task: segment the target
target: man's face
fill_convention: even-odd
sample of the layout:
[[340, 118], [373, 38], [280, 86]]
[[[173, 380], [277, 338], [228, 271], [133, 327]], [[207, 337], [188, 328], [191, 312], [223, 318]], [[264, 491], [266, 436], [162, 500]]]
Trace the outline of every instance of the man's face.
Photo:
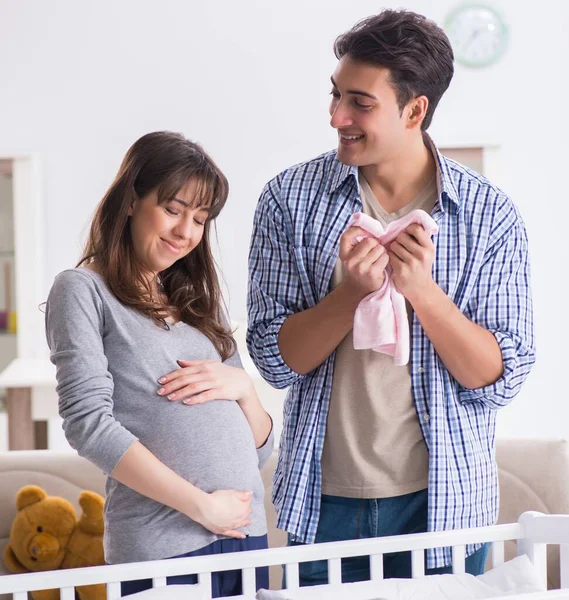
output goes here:
[[345, 55], [339, 62], [332, 77], [332, 98], [330, 106], [331, 126], [338, 131], [338, 159], [346, 165], [362, 166], [375, 165], [394, 158], [403, 151], [409, 140], [409, 131], [406, 126], [407, 114], [406, 108], [401, 113], [388, 69], [383, 68], [356, 61]]

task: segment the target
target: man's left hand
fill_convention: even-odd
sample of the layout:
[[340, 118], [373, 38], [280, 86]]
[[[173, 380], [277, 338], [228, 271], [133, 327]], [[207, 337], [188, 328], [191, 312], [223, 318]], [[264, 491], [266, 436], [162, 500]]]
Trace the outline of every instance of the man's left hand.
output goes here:
[[432, 268], [434, 260], [435, 248], [431, 238], [422, 226], [417, 224], [412, 224], [391, 243], [389, 254], [389, 263], [392, 269], [393, 279], [397, 289], [413, 304], [414, 299], [427, 292], [434, 282], [432, 276]]

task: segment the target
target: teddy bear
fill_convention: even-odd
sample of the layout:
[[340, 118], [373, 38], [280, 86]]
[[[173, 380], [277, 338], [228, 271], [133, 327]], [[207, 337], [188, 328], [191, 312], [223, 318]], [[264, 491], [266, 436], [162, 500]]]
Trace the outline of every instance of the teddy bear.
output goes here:
[[[3, 557], [8, 570], [14, 573], [19, 573], [104, 565], [103, 546], [103, 498], [94, 492], [84, 491], [80, 494], [79, 503], [82, 509], [82, 515], [78, 522], [74, 506], [63, 498], [47, 495], [43, 489], [37, 486], [29, 485], [20, 489], [16, 498], [17, 513], [11, 528], [10, 541], [4, 550]], [[76, 587], [80, 600], [104, 600], [106, 596], [104, 584]], [[59, 589], [32, 591], [33, 600], [59, 600]]]
[[[90, 491], [82, 491], [78, 499], [82, 510], [81, 516], [73, 532], [67, 545], [64, 558], [61, 567], [63, 569], [105, 565], [103, 544], [104, 524], [103, 514], [104, 500], [100, 495]], [[88, 586], [82, 586], [77, 588], [80, 600], [106, 600], [106, 588], [104, 584], [97, 584]]]

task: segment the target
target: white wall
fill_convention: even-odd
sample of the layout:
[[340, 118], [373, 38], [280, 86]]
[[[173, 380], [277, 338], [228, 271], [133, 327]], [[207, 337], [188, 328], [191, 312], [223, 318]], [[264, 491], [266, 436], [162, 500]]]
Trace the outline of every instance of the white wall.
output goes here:
[[[229, 177], [232, 195], [219, 223], [222, 263], [230, 293], [232, 316], [237, 319], [245, 317], [246, 258], [253, 211], [263, 184], [285, 166], [309, 158], [336, 145], [327, 114], [329, 77], [335, 65], [331, 46], [336, 35], [381, 6], [369, 0], [355, 2], [290, 0], [280, 3], [257, 0], [204, 2], [135, 0], [84, 2], [69, 0], [0, 0], [0, 54], [2, 58], [0, 106], [0, 156], [37, 151], [43, 162], [46, 225], [46, 281], [76, 261], [90, 215], [111, 180], [126, 149], [139, 136], [154, 129], [175, 129], [204, 144]], [[453, 84], [439, 107], [431, 134], [443, 142], [491, 141], [501, 144], [501, 175], [496, 182], [515, 198], [527, 223], [532, 249], [539, 362], [518, 400], [501, 414], [500, 431], [503, 435], [567, 435], [568, 412], [563, 381], [566, 352], [562, 344], [569, 336], [569, 326], [564, 318], [564, 271], [569, 255], [564, 239], [568, 213], [565, 180], [566, 141], [569, 131], [566, 116], [566, 66], [569, 50], [566, 32], [569, 10], [566, 0], [543, 0], [534, 5], [525, 0], [493, 1], [510, 22], [511, 42], [507, 55], [498, 65], [477, 72], [458, 67]], [[441, 22], [454, 0], [409, 0], [405, 5]]]

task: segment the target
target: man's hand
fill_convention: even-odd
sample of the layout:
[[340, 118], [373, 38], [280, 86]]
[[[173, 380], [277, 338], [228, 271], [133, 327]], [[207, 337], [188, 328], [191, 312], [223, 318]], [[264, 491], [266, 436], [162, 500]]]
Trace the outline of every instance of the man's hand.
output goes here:
[[363, 297], [379, 289], [383, 283], [385, 276], [384, 272], [389, 260], [386, 250], [375, 238], [367, 237], [358, 242], [358, 238], [366, 236], [366, 232], [361, 227], [351, 227], [342, 234], [340, 241], [340, 258], [344, 264], [347, 273], [346, 282]]
[[421, 225], [412, 224], [391, 243], [389, 254], [389, 263], [392, 270], [393, 280], [398, 290], [413, 304], [414, 300], [430, 289], [433, 283], [432, 273], [435, 251], [434, 245], [430, 237]]

